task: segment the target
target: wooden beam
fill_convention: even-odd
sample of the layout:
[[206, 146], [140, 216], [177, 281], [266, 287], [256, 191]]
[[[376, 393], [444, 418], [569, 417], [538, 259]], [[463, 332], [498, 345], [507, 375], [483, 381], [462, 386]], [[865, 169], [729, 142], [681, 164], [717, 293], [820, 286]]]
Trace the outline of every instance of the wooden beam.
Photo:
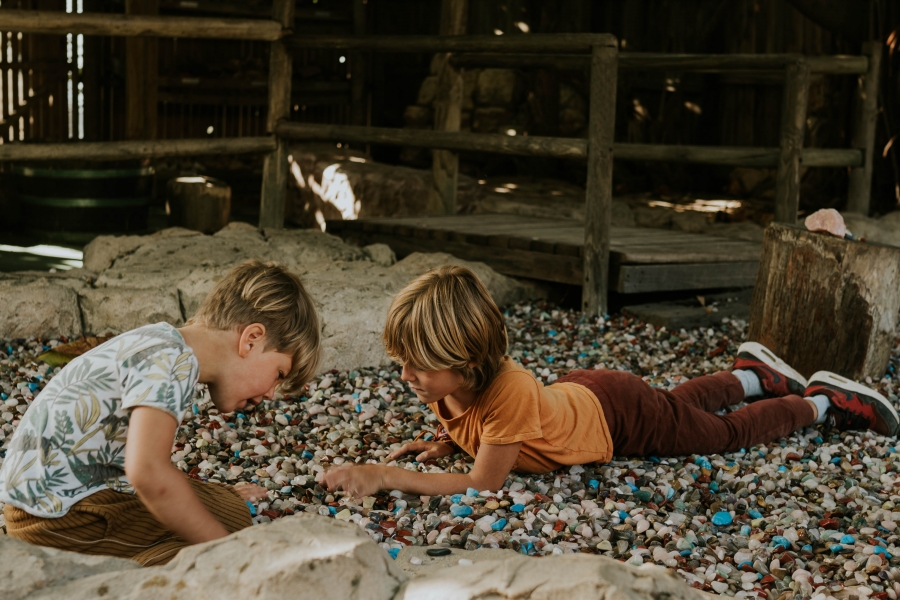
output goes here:
[[[619, 68], [623, 71], [655, 71], [729, 73], [752, 71], [759, 72], [783, 72], [787, 65], [797, 60], [799, 55], [787, 54], [775, 55], [763, 54], [703, 55], [689, 55], [642, 53], [619, 53]], [[552, 68], [563, 70], [581, 70], [590, 67], [590, 57], [581, 55], [549, 54], [528, 54], [473, 52], [453, 55], [451, 61], [459, 67]], [[863, 74], [867, 72], [868, 60], [866, 56], [833, 55], [829, 56], [806, 57], [812, 74]]]
[[449, 52], [558, 53], [589, 54], [594, 45], [611, 46], [616, 45], [616, 37], [610, 34], [528, 34], [530, 35], [508, 36], [474, 35], [466, 36], [423, 36], [417, 35], [379, 36], [295, 35], [285, 39], [286, 44], [292, 49], [326, 48], [338, 48], [384, 52], [431, 53]]
[[863, 43], [863, 51], [868, 57], [869, 70], [865, 75], [859, 78], [854, 99], [854, 119], [851, 146], [862, 151], [864, 158], [864, 164], [850, 171], [847, 210], [863, 214], [868, 216], [870, 210], [872, 173], [874, 161], [875, 128], [878, 115], [878, 88], [882, 48], [882, 44], [877, 41]]
[[[434, 104], [434, 130], [441, 132], [459, 132], [461, 124], [463, 85], [462, 72], [449, 62], [450, 54], [437, 54], [437, 74], [438, 80]], [[428, 204], [430, 213], [452, 215], [456, 213], [456, 200], [458, 180], [459, 160], [458, 154], [450, 150], [435, 149], [432, 153], [432, 186]], [[442, 0], [442, 12], [440, 30], [441, 36], [459, 36], [465, 34], [468, 14], [468, 0]]]
[[54, 34], [81, 33], [87, 35], [114, 36], [151, 36], [185, 38], [200, 38], [275, 41], [283, 35], [281, 23], [269, 20], [259, 20], [172, 16], [143, 16], [103, 13], [66, 13], [55, 11], [44, 11], [9, 9], [0, 9], [0, 30], [39, 34]]
[[476, 151], [525, 156], [544, 156], [584, 160], [587, 155], [587, 144], [585, 140], [574, 138], [548, 138], [532, 136], [510, 136], [499, 134], [478, 134], [463, 132], [447, 132], [391, 128], [360, 127], [289, 122], [284, 122], [277, 125], [276, 132], [279, 137], [312, 141], [344, 141], [352, 143], [364, 143], [394, 145], [464, 151]]
[[582, 314], [591, 317], [606, 314], [608, 309], [607, 299], [608, 291], [610, 232], [612, 205], [613, 139], [615, 128], [615, 115], [617, 72], [617, 47], [597, 46], [593, 48], [590, 78], [587, 172], [583, 261]]
[[781, 223], [796, 224], [799, 205], [801, 156], [803, 146], [810, 74], [809, 67], [803, 58], [787, 67], [783, 98], [780, 143], [781, 148], [776, 179], [774, 221]]
[[242, 154], [269, 152], [275, 148], [275, 140], [271, 137], [246, 137], [238, 138], [127, 141], [123, 142], [85, 142], [50, 144], [12, 143], [0, 145], [0, 161], [87, 160], [92, 161], [123, 160], [137, 158], [206, 155]]
[[[259, 225], [260, 229], [283, 229], [288, 175], [288, 144], [287, 140], [276, 137], [276, 148], [264, 159]], [[289, 118], [291, 106], [292, 57], [282, 41], [273, 41], [271, 45], [269, 73], [269, 103], [267, 119], [267, 132], [274, 133], [278, 123]], [[273, 0], [273, 18], [285, 28], [293, 28], [294, 20], [295, 0]]]
[[754, 285], [759, 264], [758, 260], [753, 261], [661, 264], [630, 264], [612, 265], [611, 270], [611, 289], [621, 293], [640, 293], [683, 290], [750, 287]]
[[[357, 51], [350, 54], [351, 88], [351, 125], [364, 126], [368, 124], [368, 106], [366, 90], [366, 70], [367, 57], [363, 52]], [[366, 35], [366, 0], [352, 0], [353, 8], [353, 23], [354, 33], [357, 37]]]
[[[125, 92], [126, 116], [125, 137], [130, 140], [156, 139], [157, 135], [159, 62], [158, 55], [158, 38], [130, 37], [125, 40], [125, 77], [126, 81]], [[125, 8], [127, 15], [157, 15], [159, 11], [159, 0], [126, 0]]]
[[[386, 128], [378, 128], [287, 122], [281, 122], [276, 129], [278, 136], [293, 139], [311, 141], [338, 141], [431, 148], [477, 152], [489, 152], [512, 155], [552, 157], [584, 161], [587, 157], [587, 141], [577, 138], [553, 138], [533, 136], [508, 136], [500, 134], [481, 134]], [[738, 166], [777, 167], [780, 155], [779, 148], [695, 146], [617, 143], [613, 146], [616, 160], [660, 161]], [[805, 167], [826, 167], [857, 166], [862, 164], [864, 152], [854, 149], [807, 148], [801, 151], [801, 159]]]

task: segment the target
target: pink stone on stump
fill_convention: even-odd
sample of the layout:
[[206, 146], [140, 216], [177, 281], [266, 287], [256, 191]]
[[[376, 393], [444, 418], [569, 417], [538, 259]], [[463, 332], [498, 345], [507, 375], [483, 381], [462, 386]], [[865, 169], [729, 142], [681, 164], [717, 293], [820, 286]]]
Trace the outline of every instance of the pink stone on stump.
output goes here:
[[821, 209], [810, 215], [805, 219], [805, 225], [809, 231], [827, 233], [843, 239], [846, 233], [846, 228], [843, 217], [836, 209]]

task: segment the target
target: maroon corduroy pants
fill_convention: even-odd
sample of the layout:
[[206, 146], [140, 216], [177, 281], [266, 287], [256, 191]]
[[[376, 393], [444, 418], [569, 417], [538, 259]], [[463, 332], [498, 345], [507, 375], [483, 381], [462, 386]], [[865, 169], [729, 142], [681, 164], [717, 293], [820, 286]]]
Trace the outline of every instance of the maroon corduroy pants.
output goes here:
[[560, 378], [557, 382], [569, 381], [583, 385], [592, 391], [600, 402], [613, 440], [613, 450], [616, 456], [664, 456], [719, 453], [733, 451], [772, 441], [814, 422], [814, 411], [807, 401], [798, 396], [761, 400], [724, 415], [713, 413], [744, 401], [743, 386], [731, 372], [721, 372], [714, 375], [697, 377], [669, 391], [651, 387], [639, 377], [623, 371], [597, 370], [576, 370]]

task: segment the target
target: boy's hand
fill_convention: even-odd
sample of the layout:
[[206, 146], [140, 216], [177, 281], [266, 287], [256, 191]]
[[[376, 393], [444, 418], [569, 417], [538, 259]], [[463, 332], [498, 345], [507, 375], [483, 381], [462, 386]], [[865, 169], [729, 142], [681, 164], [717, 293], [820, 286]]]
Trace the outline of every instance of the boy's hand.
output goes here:
[[340, 488], [349, 495], [358, 498], [372, 495], [383, 488], [383, 471], [386, 467], [379, 465], [349, 465], [332, 468], [324, 474], [321, 482], [328, 490], [333, 492]]
[[395, 460], [401, 456], [416, 452], [420, 453], [415, 457], [416, 461], [421, 462], [426, 460], [448, 456], [454, 453], [454, 449], [451, 445], [441, 442], [415, 441], [402, 446], [388, 455], [388, 460]]
[[266, 488], [253, 484], [246, 484], [248, 485], [235, 486], [235, 491], [241, 496], [243, 500], [251, 502], [256, 502], [267, 498], [267, 494], [268, 492]]

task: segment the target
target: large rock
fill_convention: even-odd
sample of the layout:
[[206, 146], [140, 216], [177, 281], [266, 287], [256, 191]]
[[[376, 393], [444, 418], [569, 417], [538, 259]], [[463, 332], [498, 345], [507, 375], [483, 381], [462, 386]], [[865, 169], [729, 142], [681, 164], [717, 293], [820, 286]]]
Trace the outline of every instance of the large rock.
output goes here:
[[475, 90], [475, 102], [480, 105], [495, 106], [509, 106], [517, 102], [522, 92], [521, 80], [516, 71], [510, 69], [486, 68], [479, 73]]
[[29, 595], [33, 600], [71, 600], [103, 597], [137, 600], [174, 600], [227, 599], [244, 600], [283, 598], [317, 600], [355, 598], [362, 600], [388, 600], [394, 598], [407, 577], [397, 567], [389, 555], [381, 549], [356, 525], [316, 516], [302, 514], [264, 525], [247, 528], [223, 539], [185, 548], [168, 565], [98, 574]]
[[[22, 547], [22, 543], [0, 539], [0, 570], [4, 575], [4, 599], [73, 600], [103, 597], [136, 600], [196, 600], [213, 599], [258, 600], [280, 598], [321, 600], [353, 598], [364, 600], [491, 599], [572, 600], [603, 598], [610, 600], [699, 600], [703, 597], [672, 572], [657, 566], [633, 567], [605, 557], [580, 554], [535, 558], [504, 550], [455, 551], [448, 559], [432, 559], [424, 554], [424, 548], [405, 548], [395, 562], [355, 524], [303, 513], [263, 525], [248, 528], [220, 540], [185, 548], [168, 565], [139, 569], [112, 559], [97, 559], [69, 553]], [[424, 565], [411, 569], [410, 557], [418, 557]], [[462, 556], [471, 564], [458, 564]]]
[[0, 280], [0, 338], [16, 338], [37, 337], [42, 338], [61, 335], [69, 337], [82, 335], [82, 323], [77, 294], [70, 286], [60, 283], [61, 278], [47, 276], [41, 277], [25, 275], [5, 275]]
[[410, 581], [396, 600], [415, 600], [427, 598], [441, 598], [445, 600], [472, 600], [486, 598], [499, 600], [527, 598], [531, 600], [593, 600], [601, 597], [610, 600], [645, 600], [663, 598], [670, 600], [699, 600], [703, 597], [674, 574], [656, 566], [635, 567], [623, 564], [607, 557], [574, 554], [566, 556], [553, 556], [539, 559], [518, 555], [502, 560], [491, 560], [446, 568]]
[[[293, 159], [288, 195], [289, 219], [298, 226], [321, 229], [325, 220], [382, 217], [418, 216], [429, 213], [429, 196], [433, 185], [431, 170], [389, 165], [372, 162], [361, 156], [346, 156], [314, 145], [292, 147], [291, 152]], [[459, 207], [469, 203], [479, 192], [476, 180], [460, 174], [457, 194]]]
[[103, 236], [91, 243], [92, 264], [101, 270], [95, 274], [82, 271], [69, 276], [14, 275], [0, 279], [0, 337], [19, 337], [117, 333], [162, 320], [178, 327], [193, 315], [216, 284], [233, 266], [251, 258], [279, 262], [301, 277], [314, 300], [321, 320], [323, 347], [322, 370], [348, 369], [389, 364], [380, 339], [390, 301], [411, 279], [436, 266], [449, 263], [465, 264], [477, 273], [499, 305], [546, 295], [543, 289], [502, 276], [483, 264], [461, 261], [448, 254], [414, 254], [397, 263], [391, 249], [383, 244], [362, 248], [350, 246], [337, 237], [314, 230], [270, 230], [263, 232], [248, 224], [234, 223], [212, 236], [178, 229], [165, 230], [150, 236], [122, 238]]
[[857, 239], [864, 238], [870, 242], [900, 247], [900, 220], [899, 213], [890, 213], [880, 219], [874, 219], [858, 213], [844, 212], [842, 214], [848, 231], [852, 233]]
[[111, 333], [118, 334], [151, 323], [155, 323], [164, 321], [174, 326], [184, 325], [184, 320], [176, 288], [170, 285], [162, 287], [152, 287], [144, 289], [118, 288], [86, 288], [79, 292], [79, 299], [84, 325], [84, 332], [96, 334]]
[[48, 548], [33, 545], [6, 535], [0, 535], [0, 589], [3, 600], [22, 600], [33, 597], [36, 593], [54, 594], [67, 583], [102, 573], [115, 572], [121, 573], [140, 568], [138, 563], [123, 559], [103, 556], [91, 556]]

